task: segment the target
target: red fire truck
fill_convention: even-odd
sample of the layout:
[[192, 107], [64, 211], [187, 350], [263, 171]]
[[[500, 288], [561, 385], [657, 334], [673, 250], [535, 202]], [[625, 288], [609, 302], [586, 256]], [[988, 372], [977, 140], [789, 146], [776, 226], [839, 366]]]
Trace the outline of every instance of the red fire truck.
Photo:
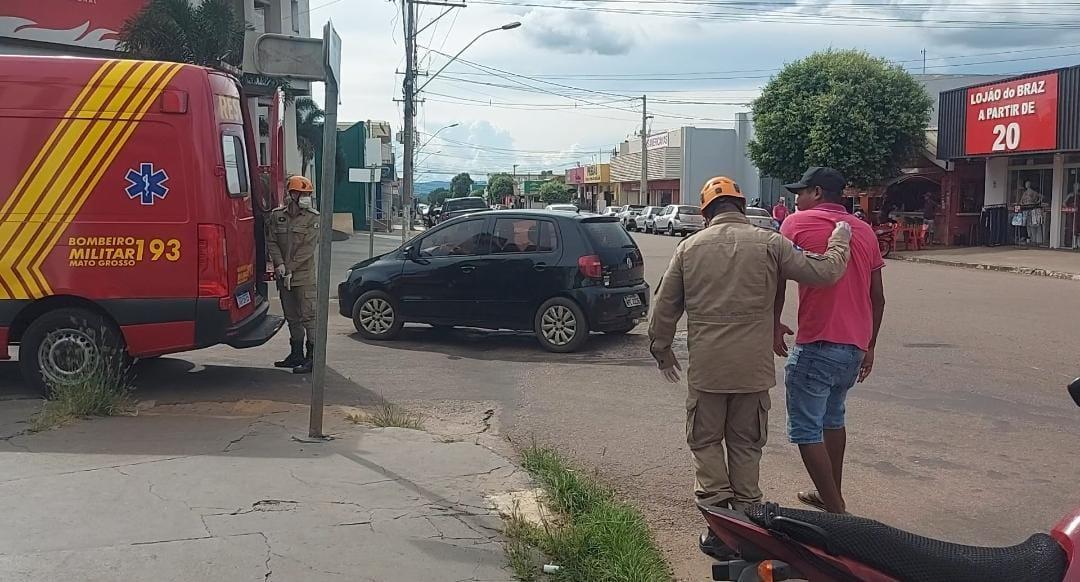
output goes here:
[[224, 344], [243, 349], [265, 343], [280, 329], [281, 318], [269, 314], [262, 275], [265, 257], [261, 220], [270, 199], [258, 173], [254, 124], [242, 102], [237, 80], [223, 73], [196, 66], [160, 62], [48, 57], [0, 56], [0, 135], [6, 144], [0, 159], [0, 359], [10, 358], [9, 345], [18, 343], [20, 367], [27, 382], [42, 390], [60, 383], [82, 381], [114, 353], [141, 358]]

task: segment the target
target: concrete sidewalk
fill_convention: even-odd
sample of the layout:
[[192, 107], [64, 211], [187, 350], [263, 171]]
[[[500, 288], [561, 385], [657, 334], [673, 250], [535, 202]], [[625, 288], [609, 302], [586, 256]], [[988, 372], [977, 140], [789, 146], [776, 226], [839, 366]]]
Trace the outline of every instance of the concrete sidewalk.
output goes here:
[[1080, 252], [1064, 250], [1034, 249], [1018, 247], [964, 247], [956, 248], [916, 251], [904, 251], [891, 254], [890, 258], [912, 262], [1008, 272], [1080, 281]]
[[[344, 407], [328, 407], [325, 428], [335, 438], [324, 442], [306, 438], [307, 407], [261, 399], [235, 402], [161, 405], [143, 410], [138, 416], [88, 420], [45, 433], [21, 435], [14, 411], [0, 420], [0, 502], [5, 524], [0, 531], [0, 579], [6, 582], [85, 581], [267, 581], [511, 581], [500, 538], [501, 522], [486, 496], [529, 488], [527, 478], [510, 462], [483, 446], [406, 429], [377, 429], [347, 421]], [[17, 408], [30, 411], [37, 406], [20, 400]]]

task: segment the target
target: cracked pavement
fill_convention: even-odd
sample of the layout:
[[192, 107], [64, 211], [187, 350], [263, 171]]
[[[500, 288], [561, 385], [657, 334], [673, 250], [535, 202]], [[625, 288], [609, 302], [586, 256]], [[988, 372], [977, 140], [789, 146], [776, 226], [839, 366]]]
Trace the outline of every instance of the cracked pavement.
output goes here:
[[346, 422], [341, 408], [327, 408], [326, 432], [334, 437], [322, 443], [306, 440], [307, 407], [280, 402], [242, 401], [231, 403], [191, 403], [151, 407], [138, 416], [88, 420], [42, 434], [19, 434], [18, 422], [0, 423], [8, 438], [0, 440], [0, 508], [6, 523], [0, 534], [0, 579], [9, 582], [148, 580], [158, 582], [200, 580], [257, 581], [377, 581], [400, 580], [496, 581], [512, 579], [503, 554], [500, 518], [484, 499], [487, 494], [529, 488], [527, 480], [513, 464], [491, 450], [470, 442], [450, 441], [424, 432], [392, 428], [376, 429]]

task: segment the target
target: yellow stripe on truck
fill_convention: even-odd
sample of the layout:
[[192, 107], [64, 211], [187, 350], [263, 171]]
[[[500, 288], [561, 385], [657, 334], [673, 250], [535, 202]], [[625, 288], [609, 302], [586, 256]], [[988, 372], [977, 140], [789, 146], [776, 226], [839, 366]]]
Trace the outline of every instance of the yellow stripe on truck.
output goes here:
[[162, 64], [146, 77], [122, 112], [115, 116], [117, 120], [113, 123], [102, 147], [91, 153], [98, 154], [87, 164], [88, 172], [84, 173], [82, 184], [76, 184], [77, 195], [61, 200], [62, 206], [52, 215], [40, 241], [45, 241], [28, 253], [33, 261], [28, 261], [30, 274], [41, 281], [45, 296], [53, 293], [39, 268], [57, 242], [73, 221], [90, 195], [138, 126], [140, 121], [164, 89], [184, 65], [170, 63]]
[[132, 61], [109, 61], [98, 70], [68, 112], [68, 118], [60, 123], [30, 166], [0, 214], [4, 219], [0, 224], [0, 290], [0, 299], [30, 299], [44, 297], [52, 292], [39, 267], [70, 224], [151, 105], [182, 65]]

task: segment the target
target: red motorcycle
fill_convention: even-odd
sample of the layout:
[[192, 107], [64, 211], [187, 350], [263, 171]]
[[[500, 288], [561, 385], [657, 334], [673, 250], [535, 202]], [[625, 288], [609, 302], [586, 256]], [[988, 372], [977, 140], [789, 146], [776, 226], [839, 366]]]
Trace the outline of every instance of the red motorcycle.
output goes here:
[[[1008, 547], [975, 547], [935, 540], [897, 529], [873, 520], [852, 516], [786, 508], [767, 503], [753, 506], [744, 513], [715, 507], [700, 506], [711, 531], [724, 543], [731, 554], [713, 565], [712, 580], [744, 582], [772, 582], [793, 579], [828, 582], [856, 581], [875, 582], [992, 582], [1080, 582], [1080, 508], [1060, 521], [1048, 534], [1036, 533], [1020, 544]], [[1080, 406], [1080, 381], [1080, 377], [1068, 387], [1073, 400]]]
[[877, 240], [880, 253], [883, 258], [887, 257], [895, 247], [895, 231], [892, 223], [884, 223], [873, 227]]

